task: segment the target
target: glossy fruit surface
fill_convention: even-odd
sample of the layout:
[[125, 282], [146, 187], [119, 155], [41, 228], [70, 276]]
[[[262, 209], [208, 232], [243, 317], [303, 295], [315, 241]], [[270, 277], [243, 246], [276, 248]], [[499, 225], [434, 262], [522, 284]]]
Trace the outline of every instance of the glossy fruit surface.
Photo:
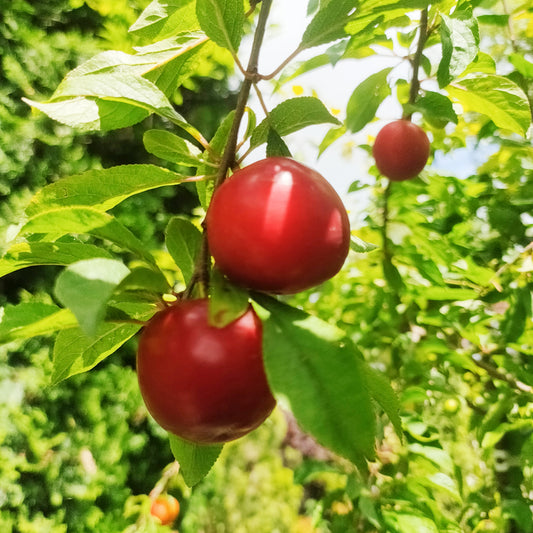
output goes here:
[[373, 147], [373, 155], [378, 169], [382, 175], [394, 181], [401, 181], [415, 177], [420, 173], [426, 164], [430, 153], [430, 142], [424, 130], [409, 120], [401, 119], [388, 124], [381, 129], [376, 137]]
[[229, 441], [241, 437], [257, 427], [266, 419], [274, 407], [275, 401], [270, 391], [264, 370], [262, 354], [262, 323], [251, 306], [240, 318], [221, 329], [208, 324], [208, 301], [204, 299], [181, 301], [159, 312], [147, 323], [140, 337], [137, 355], [137, 372], [141, 393], [148, 410], [156, 421], [166, 430], [186, 440], [197, 443], [216, 443]]
[[150, 514], [159, 520], [162, 525], [170, 525], [175, 521], [179, 513], [180, 507], [178, 500], [170, 495], [162, 496], [164, 495], [156, 497], [152, 502], [150, 510]]
[[289, 158], [273, 157], [256, 162], [236, 172], [219, 187], [213, 196], [206, 218], [208, 239], [211, 252], [219, 269], [233, 282], [248, 288], [261, 291], [284, 294], [296, 293], [320, 284], [335, 275], [342, 267], [349, 250], [350, 236], [349, 220], [342, 201], [332, 186], [317, 172]]

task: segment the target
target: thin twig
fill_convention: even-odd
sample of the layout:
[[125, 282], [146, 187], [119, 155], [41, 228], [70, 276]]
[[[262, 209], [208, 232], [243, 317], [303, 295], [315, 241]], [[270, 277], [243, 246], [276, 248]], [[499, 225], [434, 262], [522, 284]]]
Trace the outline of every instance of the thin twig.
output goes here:
[[[419, 27], [419, 34], [417, 48], [412, 61], [412, 68], [413, 70], [410, 88], [409, 104], [414, 104], [418, 95], [420, 88], [419, 71], [423, 52], [428, 35], [428, 12], [427, 8], [421, 11], [421, 17]], [[412, 114], [412, 112], [403, 117], [409, 120]]]
[[479, 354], [473, 354], [471, 358], [476, 365], [486, 371], [489, 376], [494, 379], [505, 382], [514, 389], [529, 394], [533, 394], [533, 387], [530, 386], [518, 380], [512, 374], [502, 372], [499, 368], [492, 364], [486, 357]]
[[[273, 0], [263, 0], [261, 6], [247, 69], [244, 73], [245, 77], [241, 85], [237, 101], [232, 124], [215, 179], [214, 191], [225, 181], [229, 169], [235, 165], [236, 149], [239, 130], [253, 83], [257, 81], [259, 55], [263, 41], [268, 17]], [[193, 275], [183, 295], [184, 299], [190, 297], [196, 284], [200, 284], [201, 292], [205, 293], [209, 284], [209, 276], [211, 259], [204, 219], [201, 249], [197, 259]]]
[[270, 80], [277, 76], [304, 48], [298, 47], [277, 67], [274, 71], [267, 75], [258, 75], [258, 79], [263, 80]]

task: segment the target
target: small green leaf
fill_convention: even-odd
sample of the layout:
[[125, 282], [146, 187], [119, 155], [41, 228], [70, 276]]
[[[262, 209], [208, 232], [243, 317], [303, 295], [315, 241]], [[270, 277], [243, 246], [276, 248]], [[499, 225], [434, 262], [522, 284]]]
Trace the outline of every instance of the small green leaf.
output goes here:
[[43, 188], [35, 195], [26, 210], [26, 215], [31, 218], [39, 214], [55, 208], [74, 206], [90, 206], [101, 211], [106, 211], [112, 208], [130, 196], [159, 187], [178, 184], [188, 177], [163, 168], [152, 165], [124, 165], [103, 169], [97, 169], [88, 171], [82, 174], [66, 177]]
[[383, 511], [383, 516], [388, 529], [389, 528], [396, 533], [439, 533], [439, 529], [435, 523], [435, 522], [426, 517], [412, 514], [407, 514], [389, 511]]
[[350, 242], [350, 249], [357, 253], [367, 253], [380, 248], [376, 245], [365, 241], [357, 237], [352, 235]]
[[191, 0], [153, 0], [141, 14], [135, 23], [130, 27], [129, 31], [150, 40], [163, 39], [182, 32], [191, 31], [199, 29], [199, 25], [196, 15], [196, 3]]
[[64, 266], [81, 260], [93, 258], [111, 258], [111, 254], [100, 247], [88, 244], [74, 243], [67, 243], [33, 242], [31, 243], [18, 243], [10, 247], [6, 253], [0, 260], [0, 277], [24, 268], [33, 266], [54, 265]]
[[437, 76], [440, 87], [446, 87], [454, 78], [463, 73], [468, 66], [476, 57], [478, 53], [479, 37], [479, 28], [470, 8], [458, 10], [451, 18], [441, 13], [442, 20], [441, 25], [441, 38], [443, 54], [442, 59], [439, 65]]
[[427, 122], [437, 128], [443, 128], [450, 122], [456, 124], [458, 123], [458, 117], [449, 98], [443, 94], [431, 91], [426, 91], [423, 96], [419, 97], [414, 104], [406, 104], [404, 107], [405, 111], [409, 113], [416, 111], [421, 112]]
[[268, 132], [266, 152], [266, 157], [293, 157], [288, 147], [284, 141], [280, 136], [274, 129], [270, 128]]
[[171, 219], [167, 226], [165, 233], [165, 240], [167, 249], [182, 273], [185, 283], [189, 282], [193, 274], [195, 267], [195, 261], [201, 246], [202, 235], [199, 229], [187, 218], [180, 216], [176, 216]]
[[76, 319], [72, 313], [68, 310], [60, 308], [54, 305], [35, 302], [23, 303], [16, 305], [8, 305], [4, 309], [0, 309], [0, 343], [7, 343], [17, 339], [29, 338], [41, 335], [46, 335], [63, 329], [75, 327], [77, 323]]
[[143, 142], [147, 151], [152, 154], [161, 159], [185, 166], [192, 167], [198, 167], [201, 163], [198, 158], [201, 153], [195, 146], [183, 139], [165, 130], [149, 130], [144, 133]]
[[73, 375], [85, 372], [91, 369], [104, 359], [113, 353], [138, 331], [141, 326], [137, 324], [118, 324], [104, 323], [99, 326], [95, 336], [89, 337], [79, 328], [66, 329], [58, 333], [55, 343], [53, 354], [53, 361], [52, 384], [56, 384]]
[[174, 435], [169, 433], [169, 438], [171, 450], [180, 467], [180, 471], [186, 484], [191, 487], [200, 482], [209, 472], [217, 460], [222, 450], [223, 445], [200, 445], [186, 441]]
[[266, 142], [267, 142], [270, 129], [274, 129], [280, 137], [283, 137], [308, 126], [319, 124], [329, 123], [340, 125], [340, 122], [331, 114], [320, 100], [314, 97], [297, 97], [282, 102], [271, 111], [269, 117], [262, 121], [255, 130], [251, 137], [250, 146], [254, 148]]
[[249, 309], [249, 292], [232, 284], [222, 275], [218, 269], [214, 269], [210, 281], [209, 318], [210, 324], [216, 327], [223, 328], [243, 315]]
[[343, 331], [302, 311], [284, 304], [268, 296], [256, 294], [253, 299], [260, 305], [256, 309], [263, 322], [264, 342], [264, 360], [269, 383], [279, 399], [286, 402], [303, 429], [313, 435], [321, 444], [358, 465], [362, 463], [362, 458], [374, 456], [375, 421], [372, 403], [366, 382], [366, 375], [358, 355]]
[[68, 206], [70, 207], [55, 208], [37, 215], [29, 220], [20, 231], [20, 235], [35, 233], [54, 233], [59, 236], [70, 233], [75, 234], [90, 234], [109, 241], [137, 254], [151, 264], [155, 264], [154, 258], [147, 252], [144, 244], [114, 217], [106, 213], [93, 208], [80, 206]]
[[197, 0], [196, 5], [196, 13], [202, 29], [216, 44], [229, 50], [234, 54], [238, 50], [243, 33], [244, 19], [245, 21], [244, 5], [242, 0]]
[[57, 102], [38, 102], [25, 98], [21, 99], [33, 108], [38, 109], [54, 120], [74, 128], [81, 132], [98, 131], [107, 131], [131, 126], [140, 122], [149, 116], [149, 111], [123, 102], [113, 101], [97, 100], [80, 96]]
[[391, 94], [391, 90], [387, 81], [387, 77], [393, 68], [386, 68], [368, 77], [355, 89], [350, 98], [347, 105], [347, 110], [346, 125], [349, 130], [354, 133], [359, 131], [365, 127], [368, 123], [374, 119], [376, 112], [378, 108], [385, 98]]
[[327, 43], [347, 36], [345, 28], [350, 19], [349, 13], [360, 6], [358, 0], [336, 0], [326, 3], [322, 2], [322, 7], [313, 18], [307, 27], [299, 47], [304, 49]]
[[318, 156], [322, 155], [325, 150], [346, 133], [346, 126], [341, 126], [337, 128], [331, 128], [326, 134], [321, 142], [319, 146]]
[[109, 259], [91, 259], [75, 263], [66, 268], [57, 278], [55, 288], [55, 294], [59, 301], [73, 312], [83, 330], [89, 336], [93, 336], [104, 317], [107, 302], [114, 290], [130, 271], [122, 262]]
[[523, 55], [518, 53], [514, 53], [509, 56], [509, 60], [520, 74], [529, 79], [533, 79], [533, 62], [526, 59]]
[[383, 410], [391, 422], [398, 436], [402, 439], [403, 433], [402, 424], [400, 416], [400, 403], [395, 393], [390, 384], [390, 379], [363, 362], [361, 366], [366, 374], [366, 381], [370, 394]]
[[528, 130], [531, 120], [531, 113], [527, 97], [520, 87], [507, 78], [501, 76], [484, 74], [477, 76], [469, 76], [456, 82], [448, 87], [447, 90], [451, 97], [458, 101], [465, 111], [474, 111], [488, 116], [498, 128], [506, 129], [524, 136]]

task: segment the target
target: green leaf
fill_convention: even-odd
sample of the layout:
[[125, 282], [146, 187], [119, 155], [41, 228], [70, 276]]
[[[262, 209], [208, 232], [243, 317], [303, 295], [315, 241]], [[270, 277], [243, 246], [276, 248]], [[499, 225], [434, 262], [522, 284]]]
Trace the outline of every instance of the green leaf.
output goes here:
[[144, 133], [143, 140], [144, 145], [147, 151], [152, 154], [161, 159], [185, 166], [192, 167], [197, 167], [202, 163], [198, 158], [201, 153], [196, 147], [187, 141], [165, 130], [149, 130]]
[[41, 111], [54, 120], [74, 128], [81, 132], [96, 131], [107, 131], [115, 129], [129, 127], [142, 121], [150, 114], [147, 110], [122, 102], [98, 100], [82, 97], [77, 97], [57, 102], [38, 102], [25, 98], [21, 99], [32, 107]]
[[0, 277], [24, 268], [33, 266], [54, 265], [64, 266], [81, 260], [93, 258], [111, 258], [111, 254], [99, 247], [87, 244], [75, 243], [64, 243], [35, 242], [31, 243], [18, 243], [10, 247], [6, 253], [0, 260]]
[[387, 68], [369, 76], [355, 89], [350, 98], [347, 105], [347, 110], [346, 125], [349, 130], [354, 133], [359, 131], [365, 127], [368, 123], [374, 119], [377, 109], [384, 99], [391, 94], [391, 90], [387, 81], [387, 77], [393, 68]]
[[458, 123], [458, 117], [449, 98], [443, 94], [431, 91], [426, 91], [422, 96], [418, 98], [414, 104], [405, 104], [405, 111], [409, 113], [417, 111], [420, 112], [428, 123], [437, 128], [443, 128], [450, 122], [456, 124]]
[[440, 27], [443, 56], [438, 69], [437, 76], [440, 87], [445, 87], [456, 77], [461, 74], [476, 57], [478, 53], [479, 37], [479, 30], [476, 19], [473, 16], [471, 9], [460, 9], [451, 17], [441, 13], [442, 21]]
[[270, 128], [268, 132], [266, 152], [266, 157], [293, 157], [287, 145], [280, 136], [274, 129]]
[[52, 384], [56, 384], [68, 377], [88, 371], [114, 352], [138, 331], [141, 326], [137, 324], [119, 324], [103, 323], [99, 327], [95, 336], [89, 337], [79, 328], [67, 329], [59, 332], [55, 342], [53, 354], [53, 361]]
[[68, 310], [60, 308], [54, 305], [35, 302], [23, 303], [16, 305], [7, 305], [4, 309], [0, 309], [0, 344], [7, 343], [17, 339], [23, 339], [37, 336], [50, 334], [63, 329], [75, 327], [77, 324], [76, 319], [72, 313]]
[[[208, 161], [217, 164], [221, 158], [231, 129], [235, 113], [233, 110], [222, 121], [209, 143], [210, 150], [206, 152], [208, 156]], [[214, 188], [214, 180], [203, 180], [197, 182], [196, 186], [200, 202], [202, 207], [207, 210]]]
[[269, 117], [262, 121], [255, 130], [251, 137], [250, 146], [254, 148], [266, 142], [267, 142], [270, 129], [274, 129], [278, 135], [282, 137], [308, 126], [319, 124], [329, 123], [340, 125], [340, 122], [331, 114], [320, 100], [314, 97], [298, 97], [283, 101], [271, 111]]
[[190, 31], [199, 29], [199, 24], [196, 15], [196, 3], [191, 0], [153, 0], [146, 8], [134, 24], [130, 27], [129, 31], [135, 34], [154, 41], [156, 38], [163, 39], [181, 32]]
[[264, 360], [269, 383], [279, 399], [286, 402], [304, 430], [313, 435], [321, 444], [358, 465], [362, 463], [363, 457], [373, 457], [374, 450], [375, 419], [370, 395], [367, 388], [366, 375], [360, 360], [343, 331], [302, 311], [284, 304], [268, 296], [256, 294], [253, 299], [261, 306], [256, 309], [263, 322], [264, 332]]
[[43, 188], [34, 196], [26, 211], [27, 217], [32, 217], [55, 208], [74, 206], [91, 206], [97, 210], [106, 211], [112, 208], [130, 196], [159, 187], [178, 184], [188, 177], [163, 168], [152, 165], [125, 165], [102, 169], [97, 169], [88, 171], [82, 174], [66, 177]]
[[114, 217], [106, 213], [93, 208], [80, 206], [70, 206], [68, 207], [56, 208], [39, 214], [29, 220], [21, 229], [20, 235], [35, 233], [54, 233], [60, 235], [71, 233], [76, 234], [90, 234], [109, 241], [137, 254], [151, 264], [155, 264], [154, 258], [147, 252], [144, 244]]
[[367, 253], [380, 248], [376, 245], [365, 241], [357, 237], [352, 235], [350, 242], [350, 249], [357, 253]]
[[400, 404], [397, 396], [390, 384], [390, 379], [362, 361], [361, 366], [366, 375], [366, 381], [371, 396], [380, 406], [388, 417], [392, 424], [398, 436], [402, 438], [403, 434], [402, 423], [400, 416]]
[[439, 529], [435, 523], [427, 517], [411, 514], [407, 514], [389, 511], [383, 511], [383, 516], [388, 527], [391, 528], [394, 533], [439, 533]]
[[425, 299], [438, 301], [445, 300], [459, 301], [477, 299], [479, 295], [478, 292], [472, 289], [455, 288], [432, 286], [428, 287], [420, 288], [420, 293]]
[[244, 5], [242, 0], [197, 0], [196, 5], [196, 13], [202, 29], [216, 44], [229, 50], [234, 53], [238, 50], [243, 33], [244, 19], [245, 21]]
[[202, 235], [200, 231], [190, 220], [180, 216], [176, 216], [171, 219], [168, 224], [165, 233], [165, 241], [167, 249], [182, 273], [185, 283], [189, 282], [193, 274], [195, 267], [195, 261], [201, 246]]
[[303, 49], [309, 48], [343, 38], [347, 36], [345, 29], [346, 24], [350, 21], [349, 13], [353, 10], [358, 7], [358, 0], [336, 0], [324, 4], [322, 1], [321, 8], [312, 19], [305, 31], [299, 47]]
[[498, 128], [506, 129], [524, 136], [528, 130], [531, 120], [531, 113], [527, 97], [517, 84], [504, 77], [495, 75], [481, 75], [479, 76], [469, 76], [450, 85], [447, 90], [451, 97], [460, 103], [464, 110], [477, 112], [488, 116]]
[[502, 331], [504, 339], [508, 343], [517, 342], [526, 329], [526, 324], [532, 313], [532, 299], [531, 286], [526, 286], [513, 290], [512, 304], [502, 324]]
[[176, 123], [186, 123], [185, 119], [176, 112], [165, 95], [154, 83], [139, 75], [122, 71], [118, 72], [88, 74], [81, 76], [69, 76], [64, 79], [55, 92], [50, 102], [53, 102], [67, 98], [86, 97], [125, 103], [152, 113], [156, 113]]
[[318, 156], [322, 155], [325, 150], [346, 133], [346, 126], [341, 126], [337, 128], [331, 128], [326, 134], [321, 142], [319, 146]]
[[55, 294], [59, 301], [73, 312], [77, 319], [82, 330], [89, 336], [95, 335], [98, 327], [104, 318], [107, 302], [114, 290], [127, 275], [130, 271], [122, 262], [114, 260], [97, 258], [76, 262], [69, 266], [58, 276], [55, 286]]
[[223, 328], [243, 315], [249, 309], [249, 294], [246, 290], [234, 285], [223, 276], [218, 269], [214, 269], [210, 280], [209, 319], [210, 324], [216, 327]]
[[533, 79], [533, 62], [527, 60], [522, 54], [514, 53], [509, 56], [509, 60], [520, 74], [529, 79]]
[[132, 269], [128, 275], [124, 278], [117, 288], [118, 291], [132, 291], [139, 292], [143, 291], [158, 294], [163, 294], [169, 291], [171, 288], [163, 273], [160, 271], [154, 271], [153, 269], [140, 266]]
[[171, 450], [180, 467], [180, 471], [186, 484], [191, 487], [200, 482], [209, 472], [217, 460], [223, 448], [223, 445], [200, 445], [186, 441], [174, 435], [169, 433], [169, 438]]

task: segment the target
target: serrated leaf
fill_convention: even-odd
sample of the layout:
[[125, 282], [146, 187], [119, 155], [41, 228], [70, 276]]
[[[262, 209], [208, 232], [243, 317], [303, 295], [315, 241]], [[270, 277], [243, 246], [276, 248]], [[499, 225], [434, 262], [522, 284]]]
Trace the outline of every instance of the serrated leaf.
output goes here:
[[131, 126], [140, 122], [149, 116], [149, 111], [125, 103], [91, 99], [83, 97], [78, 97], [58, 102], [36, 102], [26, 98], [21, 99], [32, 107], [41, 111], [54, 120], [74, 128], [81, 132], [98, 131], [107, 131]]
[[319, 146], [318, 153], [318, 158], [322, 155], [325, 150], [346, 133], [346, 126], [342, 126], [337, 128], [331, 128], [326, 134], [321, 142]]
[[88, 171], [82, 174], [66, 177], [43, 188], [35, 195], [26, 210], [26, 214], [30, 218], [54, 208], [73, 206], [91, 206], [97, 210], [106, 211], [112, 208], [130, 196], [159, 187], [178, 184], [188, 177], [163, 168], [152, 165], [125, 165], [102, 169], [97, 169]]
[[350, 241], [350, 249], [357, 253], [366, 253], [370, 252], [379, 248], [378, 246], [372, 243], [367, 242], [357, 237], [352, 235]]
[[216, 327], [223, 328], [243, 315], [249, 309], [249, 294], [246, 290], [234, 285], [223, 276], [218, 269], [214, 269], [211, 276], [209, 290], [210, 295], [209, 304], [209, 320], [210, 324]]
[[163, 294], [169, 291], [171, 288], [163, 273], [160, 271], [155, 271], [149, 268], [143, 267], [138, 267], [132, 269], [128, 275], [123, 279], [117, 288], [118, 291], [122, 291], [149, 292], [157, 294]]
[[21, 269], [33, 266], [56, 265], [61, 266], [68, 265], [77, 261], [92, 258], [109, 258], [113, 257], [105, 250], [100, 247], [87, 244], [75, 243], [64, 243], [34, 242], [32, 243], [18, 243], [10, 247], [6, 253], [0, 260], [0, 277], [4, 276]]
[[161, 159], [185, 166], [192, 167], [198, 167], [201, 163], [198, 158], [201, 153], [194, 145], [172, 133], [164, 130], [149, 130], [144, 133], [143, 140], [146, 151]]
[[274, 129], [270, 128], [268, 132], [266, 152], [266, 157], [293, 157], [287, 145], [279, 135]]
[[169, 438], [171, 450], [180, 467], [180, 471], [186, 484], [190, 487], [192, 487], [201, 481], [209, 472], [217, 460], [223, 448], [223, 445], [200, 445], [189, 442], [169, 433]]
[[416, 111], [421, 112], [427, 122], [438, 128], [443, 128], [449, 122], [456, 124], [459, 122], [452, 103], [448, 97], [440, 93], [430, 91], [426, 91], [422, 96], [418, 98], [414, 104], [408, 104], [404, 107], [406, 112], [411, 113]]
[[453, 79], [465, 71], [468, 66], [476, 57], [478, 53], [479, 37], [479, 30], [476, 19], [473, 16], [471, 9], [462, 9], [457, 12], [451, 17], [441, 13], [442, 20], [440, 27], [442, 47], [442, 58], [438, 68], [437, 77], [440, 87], [444, 87], [450, 83]]
[[357, 7], [359, 3], [358, 0], [335, 0], [326, 4], [317, 12], [307, 27], [299, 47], [304, 49], [327, 43], [347, 36], [344, 28], [349, 21], [349, 13]]
[[397, 396], [390, 384], [390, 379], [384, 375], [363, 362], [360, 364], [366, 375], [366, 381], [370, 394], [383, 410], [391, 422], [398, 436], [402, 439], [403, 433], [402, 424], [400, 416], [400, 404]]
[[268, 135], [271, 128], [275, 130], [279, 136], [283, 137], [308, 126], [319, 124], [329, 123], [340, 125], [340, 122], [331, 114], [320, 100], [314, 97], [299, 97], [286, 100], [278, 105], [270, 112], [269, 117], [262, 121], [255, 130], [250, 141], [251, 148], [254, 148], [268, 141]]
[[68, 76], [60, 83], [50, 102], [78, 97], [93, 98], [125, 103], [145, 110], [151, 113], [156, 113], [176, 123], [186, 123], [185, 119], [176, 112], [165, 95], [154, 83], [143, 77], [130, 72], [122, 71], [118, 72], [108, 72], [88, 74], [81, 76]]
[[478, 76], [470, 76], [455, 82], [446, 89], [452, 98], [459, 102], [465, 111], [474, 111], [488, 116], [496, 126], [525, 136], [531, 121], [531, 112], [527, 97], [520, 87], [507, 78], [495, 75], [482, 75]]
[[182, 273], [185, 283], [189, 282], [194, 272], [196, 259], [201, 246], [202, 235], [199, 229], [189, 220], [184, 217], [176, 216], [171, 219], [168, 224], [165, 233], [165, 241], [167, 249]]
[[53, 352], [53, 361], [52, 384], [56, 384], [69, 377], [90, 370], [100, 362], [113, 353], [139, 330], [141, 326], [137, 324], [117, 324], [105, 323], [100, 325], [94, 337], [89, 337], [79, 328], [67, 329], [59, 332], [56, 339]]
[[387, 81], [387, 77], [393, 68], [387, 68], [367, 77], [353, 92], [348, 102], [347, 107], [346, 127], [353, 133], [357, 132], [363, 129], [368, 123], [374, 119], [377, 109], [384, 99], [391, 94], [391, 90]]
[[522, 54], [514, 53], [509, 56], [509, 60], [520, 74], [521, 74], [526, 78], [533, 79], [533, 62], [527, 60]]
[[144, 244], [114, 217], [106, 213], [93, 208], [78, 206], [68, 206], [70, 207], [56, 208], [39, 214], [29, 220], [21, 229], [20, 235], [25, 235], [33, 233], [55, 233], [62, 235], [71, 233], [78, 234], [89, 234], [109, 241], [137, 254], [151, 264], [155, 265], [155, 260], [146, 250]]
[[0, 343], [7, 343], [17, 339], [23, 339], [37, 336], [50, 334], [63, 329], [75, 327], [77, 323], [75, 316], [68, 310], [60, 308], [54, 305], [35, 302], [23, 303], [16, 305], [7, 305], [2, 311], [0, 308]]
[[327, 323], [265, 295], [254, 295], [254, 300], [260, 305], [256, 309], [263, 322], [264, 345], [264, 359], [268, 380], [275, 394], [282, 402], [286, 402], [303, 429], [311, 434], [323, 445], [340, 455], [359, 465], [364, 457], [374, 456], [375, 421], [371, 400], [367, 387], [365, 374], [360, 361], [344, 332]]
[[244, 19], [245, 21], [244, 5], [242, 0], [197, 0], [196, 5], [196, 14], [202, 29], [216, 44], [229, 50], [234, 54], [238, 50], [243, 33]]
[[76, 262], [66, 268], [56, 279], [55, 294], [59, 301], [74, 313], [82, 330], [89, 336], [93, 336], [96, 332], [98, 327], [104, 318], [107, 302], [114, 290], [127, 275], [131, 272], [122, 262], [110, 259], [103, 259], [97, 258]]
[[196, 15], [196, 9], [195, 2], [191, 0], [154, 0], [149, 4], [129, 30], [130, 32], [154, 41], [156, 38], [163, 39], [181, 32], [190, 31], [199, 29], [199, 24]]

